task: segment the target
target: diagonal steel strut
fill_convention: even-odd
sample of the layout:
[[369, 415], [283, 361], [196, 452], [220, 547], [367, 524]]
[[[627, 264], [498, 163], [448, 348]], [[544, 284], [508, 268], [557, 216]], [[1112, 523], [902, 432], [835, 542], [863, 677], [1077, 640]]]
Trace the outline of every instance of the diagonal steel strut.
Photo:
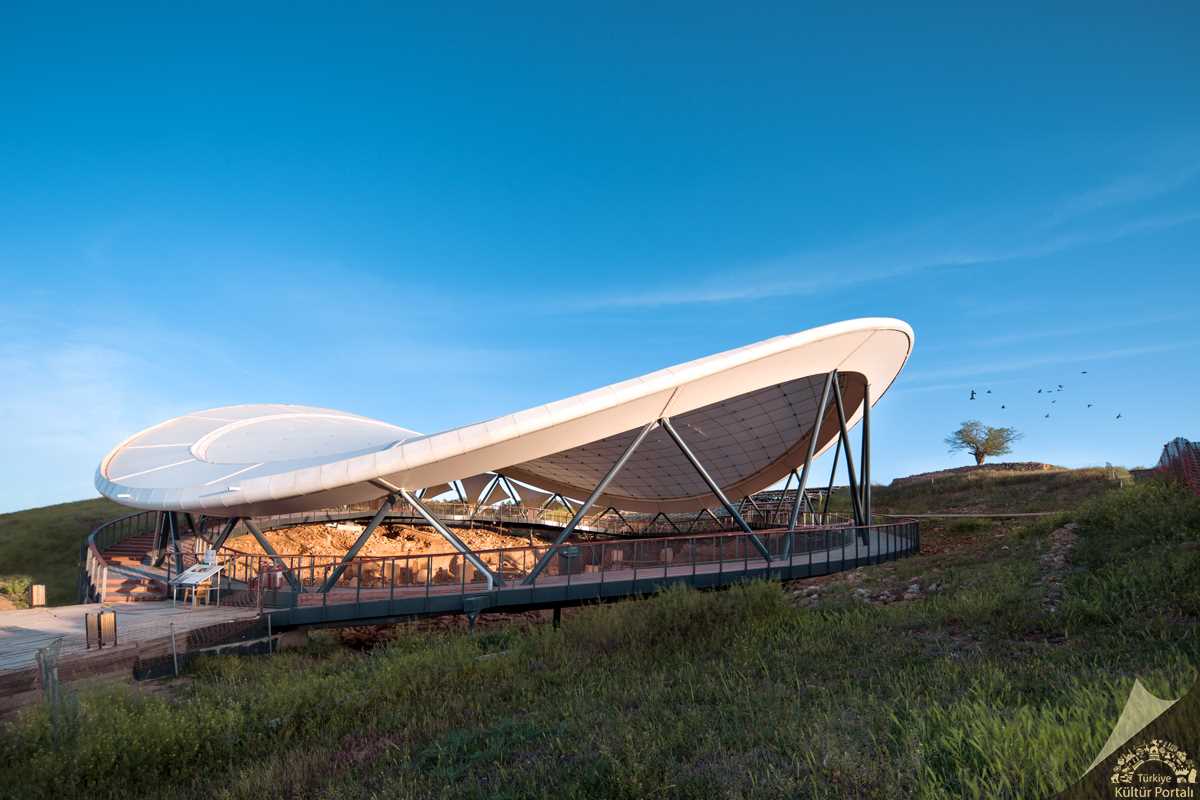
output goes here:
[[531, 584], [544, 569], [562, 544], [570, 537], [589, 509], [604, 492], [609, 484], [648, 435], [660, 423], [653, 421], [645, 426], [630, 443], [622, 454], [610, 468], [589, 496], [574, 514], [571, 520], [531, 570], [522, 583]]
[[248, 516], [241, 520], [264, 551], [281, 569], [286, 579], [295, 592], [299, 593], [303, 591], [301, 583], [288, 566], [278, 554], [254, 522]]
[[502, 578], [496, 574], [463, 542], [440, 521], [421, 501], [414, 497], [406, 490], [398, 487], [394, 490], [417, 511], [429, 525], [463, 556], [464, 560], [468, 562], [487, 579], [489, 591], [494, 588], [503, 584]]
[[238, 517], [231, 517], [226, 522], [215, 541], [211, 544], [214, 551], [218, 551], [222, 548], [234, 529], [238, 521]]
[[675, 430], [669, 418], [664, 417], [661, 421], [663, 427], [683, 454], [741, 529], [746, 533], [756, 548], [767, 561], [771, 560], [769, 551], [759, 538], [750, 528], [716, 483], [710, 476], [687, 445]]
[[824, 420], [831, 391], [831, 387], [835, 378], [836, 372], [832, 371], [827, 375], [810, 437], [807, 455], [800, 477], [796, 499], [789, 520], [788, 532], [795, 530], [807, 485], [811, 465], [814, 457], [821, 426]]
[[852, 448], [847, 426], [847, 417], [839, 384], [835, 378], [833, 386], [834, 397], [840, 429], [840, 433], [845, 453], [850, 497], [856, 525], [864, 525], [860, 494], [853, 461]]
[[381, 506], [349, 550], [344, 555], [342, 559], [330, 573], [319, 589], [318, 593], [327, 593], [337, 582], [343, 573], [369, 539], [377, 527], [386, 517], [393, 507], [396, 501], [395, 494], [387, 496]]
[[177, 575], [183, 572], [184, 568], [183, 563], [183, 555], [179, 541], [178, 516], [176, 512], [167, 512], [167, 521], [171, 546], [173, 554], [173, 559]]

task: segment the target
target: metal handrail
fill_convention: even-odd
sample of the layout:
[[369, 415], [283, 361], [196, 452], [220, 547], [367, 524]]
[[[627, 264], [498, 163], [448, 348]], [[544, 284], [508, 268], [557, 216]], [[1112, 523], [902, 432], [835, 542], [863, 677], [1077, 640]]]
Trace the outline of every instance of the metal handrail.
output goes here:
[[[357, 504], [364, 507], [344, 511], [330, 509], [312, 513], [277, 515], [254, 518], [255, 524], [264, 531], [279, 530], [300, 525], [352, 521], [369, 517], [375, 510], [367, 508], [367, 504]], [[670, 525], [656, 522], [657, 515], [642, 514], [637, 517], [626, 513], [624, 518], [632, 522], [643, 522], [642, 530], [630, 534], [624, 521], [617, 520], [611, 525], [580, 524], [575, 530], [587, 533], [598, 533], [621, 539], [653, 538], [646, 535], [670, 531]], [[718, 533], [730, 530], [734, 520], [718, 514], [716, 519], [707, 517], [697, 522], [693, 515], [685, 519], [671, 518], [682, 531], [674, 536]], [[468, 527], [467, 522], [481, 523], [501, 521], [517, 525], [530, 522], [518, 514], [510, 514], [502, 518], [482, 519], [453, 513], [453, 507], [463, 504], [445, 504], [451, 506], [450, 513], [445, 506], [436, 509], [439, 520], [456, 527]], [[762, 512], [753, 511], [742, 516], [753, 530], [773, 530], [787, 526], [789, 510]], [[801, 519], [805, 521], [798, 529], [818, 527], [844, 527], [854, 524], [848, 515], [834, 513], [805, 513]], [[384, 520], [406, 522], [418, 527], [428, 525], [419, 515], [400, 510], [388, 514]], [[197, 531], [201, 539], [208, 541], [212, 530], [224, 524], [224, 518], [211, 518]], [[229, 555], [259, 557], [260, 553], [239, 550], [224, 543], [220, 551]], [[282, 558], [308, 557], [313, 554], [279, 553]], [[448, 555], [455, 551], [448, 550], [431, 555]], [[328, 554], [328, 558], [341, 559], [340, 555]]]
[[[100, 603], [105, 601], [109, 564], [102, 553], [121, 541], [156, 530], [160, 512], [156, 511], [138, 511], [101, 524], [91, 531], [81, 544], [79, 565], [80, 573], [79, 602], [90, 602], [94, 596]], [[148, 531], [138, 523], [151, 519], [155, 523]]]
[[[86, 602], [94, 599], [104, 602], [109, 566], [102, 552], [123, 540], [157, 530], [162, 511], [139, 511], [101, 524], [91, 531], [81, 546], [80, 561], [80, 600]], [[664, 538], [675, 539], [723, 533], [733, 521], [719, 513], [699, 519], [695, 516], [665, 515], [670, 522], [662, 523], [659, 515], [628, 513], [603, 519], [605, 512], [598, 512], [579, 527], [578, 531], [619, 537], [616, 541], [658, 541], [665, 537], [647, 537], [647, 533], [659, 533], [673, 521], [678, 528], [691, 531]], [[484, 507], [460, 503], [433, 503], [440, 519], [456, 527], [505, 523], [510, 525], [567, 523], [569, 512], [512, 505]], [[315, 512], [271, 516], [256, 519], [263, 529], [275, 529], [322, 521], [346, 521], [367, 516], [377, 510], [377, 503], [362, 503]], [[242, 551], [223, 543], [216, 555], [231, 583], [239, 582], [252, 587], [258, 586], [260, 574], [267, 572], [260, 553]], [[343, 555], [280, 554], [291, 569], [331, 569], [343, 559]], [[753, 530], [773, 530], [786, 521], [787, 512], [747, 509], [744, 518]], [[457, 556], [453, 550], [416, 556], [363, 556], [349, 562], [362, 564], [403, 558], [440, 560]], [[846, 527], [852, 523], [844, 515], [807, 513], [804, 518], [811, 523], [823, 523], [827, 527]], [[205, 518], [196, 530], [199, 541], [212, 542], [212, 529], [226, 523], [223, 518]], [[402, 508], [388, 515], [389, 520], [405, 520], [421, 526], [423, 520]], [[503, 553], [514, 553], [517, 548], [498, 548], [475, 552], [496, 557], [498, 565], [503, 563]], [[200, 561], [201, 554], [184, 550], [179, 555], [184, 568]], [[176, 568], [173, 559], [167, 558], [165, 580], [168, 584]], [[523, 550], [545, 552], [545, 547], [530, 546]], [[631, 536], [627, 529], [630, 524], [638, 526]]]
[[[742, 531], [639, 539], [576, 542], [564, 547], [532, 586], [565, 576], [568, 584], [575, 573], [596, 572], [601, 582], [615, 570], [645, 570], [664, 575], [673, 567], [686, 567], [694, 572], [698, 566], [715, 565], [723, 571], [728, 563], [738, 563], [743, 573], [756, 563], [769, 570], [780, 564], [788, 564], [820, 552], [841, 550], [841, 564], [848, 558], [861, 559], [864, 555], [881, 560], [910, 554], [919, 550], [919, 525], [914, 519], [867, 526], [843, 526], [812, 528], [790, 532], [785, 529], [758, 532], [773, 559], [769, 563], [747, 544], [750, 535]], [[330, 589], [353, 589], [356, 603], [364, 590], [387, 590], [392, 598], [396, 591], [444, 592], [456, 586], [460, 595], [493, 591], [486, 574], [467, 563], [460, 553], [449, 553], [355, 557]], [[474, 553], [493, 573], [502, 575], [509, 587], [524, 577], [552, 546], [548, 544], [481, 550]], [[281, 556], [306, 593], [322, 596], [322, 603], [329, 603], [328, 594], [317, 591], [342, 559], [338, 556]], [[273, 590], [278, 606], [295, 602], [296, 594], [278, 590], [279, 582]], [[252, 566], [261, 573], [277, 571], [269, 558], [258, 556]]]

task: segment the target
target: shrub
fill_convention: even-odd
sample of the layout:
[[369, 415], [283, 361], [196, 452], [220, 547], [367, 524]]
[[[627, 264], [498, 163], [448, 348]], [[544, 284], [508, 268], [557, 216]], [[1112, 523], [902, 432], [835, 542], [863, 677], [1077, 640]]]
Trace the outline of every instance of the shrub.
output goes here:
[[33, 583], [32, 577], [27, 575], [2, 575], [0, 579], [0, 594], [5, 596], [18, 607], [28, 607], [30, 589]]

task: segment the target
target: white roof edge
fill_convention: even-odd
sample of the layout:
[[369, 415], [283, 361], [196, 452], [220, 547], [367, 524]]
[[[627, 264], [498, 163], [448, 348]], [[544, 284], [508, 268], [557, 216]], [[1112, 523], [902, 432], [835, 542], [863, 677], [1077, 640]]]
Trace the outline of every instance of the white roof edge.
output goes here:
[[[102, 495], [133, 507], [226, 514], [244, 511], [255, 515], [274, 505], [294, 507], [310, 494], [327, 506], [331, 499], [361, 495], [372, 477], [398, 478], [414, 489], [486, 471], [500, 470], [530, 460], [531, 437], [553, 440], [543, 434], [592, 418], [605, 417], [592, 442], [614, 434], [613, 425], [691, 410], [684, 389], [719, 375], [848, 334], [868, 334], [835, 364], [812, 363], [810, 375], [853, 364], [860, 351], [880, 332], [897, 332], [908, 338], [903, 356], [876, 370], [879, 389], [871, 394], [872, 406], [885, 395], [914, 349], [915, 335], [908, 324], [896, 318], [876, 317], [848, 320], [780, 336], [680, 364], [541, 405], [426, 436], [418, 436], [386, 449], [279, 474], [247, 478], [232, 491], [216, 485], [201, 493], [197, 487], [153, 488], [125, 486], [110, 480], [108, 466], [133, 441], [172, 422], [228, 409], [255, 408], [246, 404], [211, 409], [159, 423], [124, 439], [103, 458], [96, 472], [96, 486]], [[805, 376], [767, 371], [762, 379], [780, 382]], [[575, 430], [566, 445], [534, 456], [538, 457], [574, 447], [582, 433]], [[747, 392], [743, 385], [730, 386], [726, 398]], [[309, 407], [272, 404], [272, 408], [294, 408], [298, 412], [316, 410]], [[664, 394], [662, 401], [642, 410], [638, 405]], [[364, 420], [378, 421], [329, 409], [320, 410]], [[861, 413], [860, 408], [848, 422], [854, 425]], [[637, 421], [624, 431], [646, 423]], [[378, 488], [365, 490], [379, 496]]]

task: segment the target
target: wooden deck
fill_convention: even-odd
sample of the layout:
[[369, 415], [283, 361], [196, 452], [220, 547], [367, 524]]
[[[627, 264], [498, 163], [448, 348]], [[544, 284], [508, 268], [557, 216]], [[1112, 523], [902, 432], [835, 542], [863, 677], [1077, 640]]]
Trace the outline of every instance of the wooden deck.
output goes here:
[[256, 617], [258, 612], [256, 608], [226, 607], [193, 607], [180, 604], [174, 607], [170, 601], [142, 601], [137, 603], [87, 604], [16, 610], [0, 612], [0, 671], [16, 670], [34, 666], [36, 651], [62, 638], [62, 657], [86, 653], [84, 615], [111, 610], [115, 612], [117, 621], [118, 649], [135, 648], [142, 642], [169, 636], [173, 627], [177, 634], [229, 621]]

